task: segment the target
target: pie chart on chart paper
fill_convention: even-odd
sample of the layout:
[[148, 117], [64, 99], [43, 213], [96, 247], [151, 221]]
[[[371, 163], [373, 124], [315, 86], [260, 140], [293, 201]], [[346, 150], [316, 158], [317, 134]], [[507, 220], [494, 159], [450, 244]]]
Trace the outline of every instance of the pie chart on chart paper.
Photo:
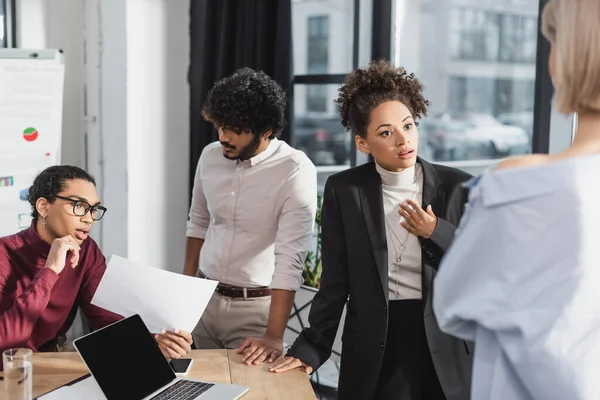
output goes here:
[[38, 130], [32, 127], [28, 127], [30, 128], [26, 128], [23, 132], [23, 136], [25, 140], [31, 142], [35, 141], [38, 137]]

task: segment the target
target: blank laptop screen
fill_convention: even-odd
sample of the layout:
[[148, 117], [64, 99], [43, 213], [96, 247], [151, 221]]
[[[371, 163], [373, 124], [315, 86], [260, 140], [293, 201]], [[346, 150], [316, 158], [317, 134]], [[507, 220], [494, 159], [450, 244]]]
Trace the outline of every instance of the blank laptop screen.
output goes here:
[[136, 400], [141, 399], [168, 384], [177, 377], [162, 354], [153, 337], [139, 316], [135, 315], [107, 327], [75, 341], [77, 349], [108, 400], [119, 399], [127, 399]]

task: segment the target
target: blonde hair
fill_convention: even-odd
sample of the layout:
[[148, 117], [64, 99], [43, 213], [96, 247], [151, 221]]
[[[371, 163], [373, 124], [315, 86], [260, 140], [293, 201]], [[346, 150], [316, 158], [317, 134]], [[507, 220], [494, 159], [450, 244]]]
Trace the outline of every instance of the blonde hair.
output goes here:
[[545, 37], [552, 43], [554, 60], [553, 81], [555, 89], [555, 102], [559, 110], [564, 113], [577, 113], [600, 112], [600, 0], [550, 0], [543, 12], [543, 24], [542, 31]]

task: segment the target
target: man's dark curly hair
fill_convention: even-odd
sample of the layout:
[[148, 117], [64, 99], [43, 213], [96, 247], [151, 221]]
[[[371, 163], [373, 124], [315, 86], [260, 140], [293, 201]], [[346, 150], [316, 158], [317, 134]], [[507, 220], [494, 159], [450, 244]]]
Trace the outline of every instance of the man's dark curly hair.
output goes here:
[[422, 118], [426, 113], [429, 103], [422, 95], [423, 87], [413, 74], [408, 74], [403, 67], [394, 67], [386, 60], [371, 62], [366, 70], [357, 68], [347, 76], [345, 81], [339, 90], [339, 98], [335, 101], [339, 104], [342, 126], [365, 139], [367, 135], [367, 127], [370, 121], [370, 115], [374, 108], [387, 101], [400, 101], [408, 108], [415, 120]]
[[39, 214], [36, 208], [36, 203], [39, 198], [46, 198], [50, 203], [54, 203], [58, 194], [64, 190], [67, 181], [78, 179], [84, 180], [96, 185], [95, 179], [85, 171], [75, 166], [63, 165], [59, 165], [49, 167], [41, 172], [35, 179], [32, 185], [29, 189], [27, 199], [32, 208], [32, 218], [37, 221]]
[[216, 126], [234, 130], [238, 133], [245, 132], [250, 132], [259, 137], [268, 131], [273, 130], [270, 138], [279, 137], [286, 124], [284, 113], [286, 102], [286, 95], [282, 88], [272, 79], [262, 71], [255, 71], [249, 68], [243, 68], [238, 70], [231, 76], [218, 81], [213, 88], [209, 91], [207, 100], [203, 107], [202, 116]]

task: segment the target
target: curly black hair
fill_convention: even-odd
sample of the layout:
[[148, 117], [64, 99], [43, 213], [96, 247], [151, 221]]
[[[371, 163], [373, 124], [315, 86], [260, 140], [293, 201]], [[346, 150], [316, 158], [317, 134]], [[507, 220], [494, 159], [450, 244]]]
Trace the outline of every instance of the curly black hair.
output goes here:
[[39, 198], [46, 198], [51, 204], [55, 201], [56, 197], [65, 187], [66, 181], [78, 179], [84, 180], [96, 185], [95, 179], [85, 171], [78, 167], [66, 165], [50, 166], [38, 174], [29, 190], [27, 199], [32, 208], [32, 218], [37, 221], [39, 214], [36, 208], [36, 203]]
[[408, 108], [415, 121], [427, 115], [427, 109], [429, 102], [424, 98], [422, 93], [423, 87], [413, 73], [409, 74], [401, 67], [395, 67], [385, 60], [371, 62], [366, 70], [357, 68], [347, 76], [345, 82], [339, 89], [339, 96], [336, 101], [339, 105], [342, 125], [347, 129], [364, 138], [367, 136], [367, 127], [370, 121], [370, 115], [374, 108], [386, 101], [400, 101]]
[[209, 92], [207, 100], [202, 109], [202, 116], [209, 122], [216, 126], [231, 129], [238, 133], [245, 132], [251, 132], [256, 136], [260, 136], [272, 129], [272, 133], [269, 138], [279, 137], [286, 125], [284, 113], [286, 105], [286, 95], [283, 89], [271, 78], [263, 72], [247, 68], [238, 69], [232, 76], [219, 80]]

